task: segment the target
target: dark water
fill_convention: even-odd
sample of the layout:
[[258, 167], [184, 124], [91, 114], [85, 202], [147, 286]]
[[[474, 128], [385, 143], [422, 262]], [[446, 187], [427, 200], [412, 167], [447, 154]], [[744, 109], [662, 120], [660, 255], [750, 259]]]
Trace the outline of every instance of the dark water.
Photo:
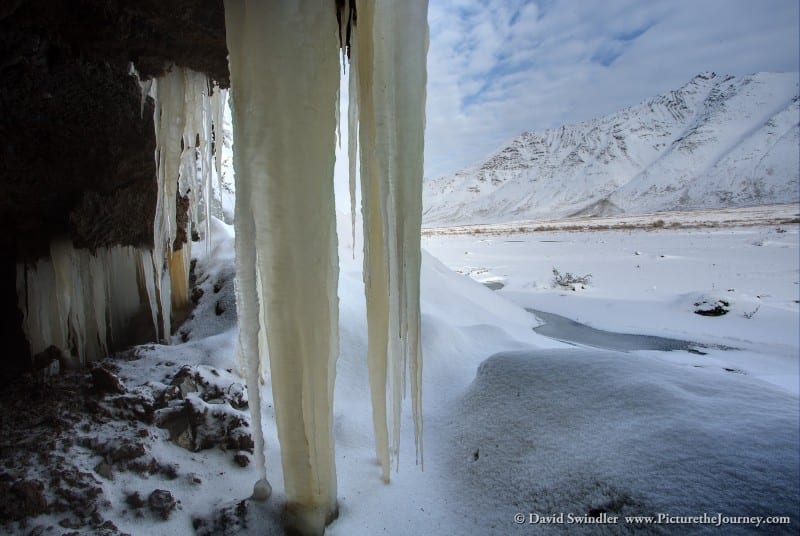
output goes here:
[[503, 282], [499, 281], [488, 281], [483, 283], [483, 285], [490, 289], [494, 291], [502, 289], [505, 286]]
[[647, 335], [630, 334], [613, 332], [596, 329], [562, 316], [533, 309], [525, 309], [546, 323], [541, 326], [533, 328], [537, 333], [563, 342], [580, 344], [597, 348], [627, 352], [637, 350], [648, 350], [669, 351], [680, 350], [700, 354], [705, 354], [700, 350], [709, 346], [690, 341]]

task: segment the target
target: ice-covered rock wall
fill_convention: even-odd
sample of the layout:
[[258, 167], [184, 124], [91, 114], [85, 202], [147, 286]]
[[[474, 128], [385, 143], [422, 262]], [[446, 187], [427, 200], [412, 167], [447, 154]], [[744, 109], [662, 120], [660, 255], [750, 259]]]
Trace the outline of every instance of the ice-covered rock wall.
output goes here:
[[108, 353], [109, 348], [128, 339], [127, 324], [143, 307], [148, 307], [154, 298], [153, 288], [145, 283], [152, 272], [152, 262], [150, 254], [132, 247], [119, 247], [103, 248], [93, 253], [86, 249], [75, 249], [69, 241], [60, 240], [52, 242], [49, 258], [43, 258], [32, 264], [19, 264], [17, 281], [19, 305], [23, 313], [23, 326], [29, 342], [32, 355], [36, 355], [52, 345], [85, 361], [100, 359]]
[[23, 314], [23, 328], [33, 356], [54, 344], [64, 353], [76, 356], [81, 363], [104, 358], [113, 347], [130, 340], [130, 321], [143, 310], [150, 310], [153, 327], [150, 339], [170, 340], [172, 311], [187, 306], [189, 299], [188, 284], [192, 225], [199, 220], [208, 228], [212, 178], [215, 171], [214, 145], [212, 139], [215, 117], [219, 122], [225, 102], [224, 91], [217, 88], [213, 97], [211, 85], [205, 75], [175, 66], [162, 77], [143, 85], [143, 100], [149, 94], [155, 101], [154, 122], [156, 133], [156, 163], [158, 191], [153, 233], [153, 248], [122, 246], [99, 247], [94, 250], [76, 248], [68, 238], [57, 238], [50, 243], [49, 256], [17, 265], [17, 293], [19, 307]]

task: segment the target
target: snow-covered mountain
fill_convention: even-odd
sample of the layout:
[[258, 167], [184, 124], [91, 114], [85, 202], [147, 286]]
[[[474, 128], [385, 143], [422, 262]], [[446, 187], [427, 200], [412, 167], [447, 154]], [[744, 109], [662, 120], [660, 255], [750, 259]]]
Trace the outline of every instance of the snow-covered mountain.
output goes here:
[[524, 133], [479, 165], [453, 174], [424, 182], [424, 225], [431, 226], [554, 218], [575, 215], [602, 215], [754, 205], [797, 201], [800, 161], [800, 103], [797, 73], [760, 73], [740, 78], [703, 72], [680, 88], [608, 116], [550, 130]]

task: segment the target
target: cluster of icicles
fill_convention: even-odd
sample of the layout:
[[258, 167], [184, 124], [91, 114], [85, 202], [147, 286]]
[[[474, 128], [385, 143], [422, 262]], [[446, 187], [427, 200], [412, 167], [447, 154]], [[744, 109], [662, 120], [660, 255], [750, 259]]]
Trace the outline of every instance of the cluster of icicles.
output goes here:
[[[271, 491], [266, 478], [260, 395], [265, 363], [269, 363], [290, 524], [302, 533], [321, 533], [337, 512], [332, 408], [338, 344], [338, 266], [333, 181], [341, 64], [349, 62], [349, 146], [351, 206], [354, 226], [356, 178], [359, 167], [364, 235], [364, 276], [368, 324], [368, 366], [377, 456], [384, 482], [389, 480], [391, 461], [398, 459], [402, 402], [409, 376], [418, 463], [422, 461], [420, 313], [419, 302], [421, 195], [427, 45], [427, 0], [360, 0], [356, 14], [354, 0], [273, 2], [258, 0], [225, 0], [235, 146], [237, 302], [239, 321], [239, 352], [245, 369], [254, 427], [255, 463], [260, 477], [253, 495], [265, 499]], [[187, 305], [190, 240], [177, 248], [177, 199], [189, 196], [190, 227], [204, 215], [208, 239], [213, 171], [220, 178], [219, 158], [214, 158], [212, 131], [221, 132], [225, 92], [211, 87], [205, 76], [175, 66], [164, 77], [142, 84], [143, 95], [154, 98], [158, 195], [153, 250], [124, 247], [78, 250], [67, 241], [53, 241], [49, 258], [18, 266], [18, 294], [33, 355], [52, 344], [87, 361], [101, 358], [123, 333], [124, 324], [149, 307], [155, 336], [165, 341], [171, 334], [171, 310]]]
[[190, 210], [187, 233], [190, 237], [194, 223], [203, 220], [208, 238], [213, 175], [221, 177], [219, 158], [215, 158], [211, 132], [221, 133], [227, 91], [211, 87], [206, 76], [183, 68], [173, 67], [164, 77], [142, 83], [142, 110], [146, 96], [155, 100], [154, 124], [156, 132], [157, 200], [152, 249], [123, 246], [102, 247], [94, 251], [75, 248], [68, 239], [54, 239], [50, 245], [50, 255], [33, 263], [22, 263], [17, 265], [17, 295], [23, 315], [23, 327], [29, 342], [31, 354], [35, 355], [52, 345], [83, 363], [105, 357], [111, 348], [130, 343], [132, 320], [143, 312], [150, 312], [153, 331], [147, 339], [167, 340], [170, 336], [172, 311], [188, 306], [188, 284], [191, 240], [177, 244], [177, 196], [188, 197]]
[[258, 0], [225, 0], [235, 144], [237, 296], [240, 325], [240, 353], [246, 368], [255, 436], [256, 465], [261, 477], [253, 495], [268, 496], [261, 426], [259, 387], [264, 363], [269, 362], [290, 524], [303, 533], [320, 533], [337, 512], [332, 407], [338, 345], [338, 266], [333, 183], [342, 33], [350, 37], [349, 140], [351, 203], [355, 197], [356, 168], [360, 168], [364, 238], [364, 272], [368, 325], [368, 363], [377, 454], [384, 480], [389, 481], [390, 459], [397, 459], [400, 437], [400, 413], [409, 373], [418, 462], [422, 459], [421, 372], [419, 293], [421, 198], [427, 41], [427, 0], [359, 0], [357, 12], [347, 0], [336, 2], [309, 0], [266, 2]]

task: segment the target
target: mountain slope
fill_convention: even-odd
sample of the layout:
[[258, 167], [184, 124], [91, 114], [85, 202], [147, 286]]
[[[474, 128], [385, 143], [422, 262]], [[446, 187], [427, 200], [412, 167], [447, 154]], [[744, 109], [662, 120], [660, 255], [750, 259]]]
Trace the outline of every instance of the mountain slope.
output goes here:
[[650, 99], [609, 116], [541, 132], [527, 132], [477, 166], [452, 175], [426, 181], [424, 188], [424, 221], [426, 226], [556, 218], [572, 215], [600, 215], [737, 206], [798, 201], [800, 110], [797, 73], [761, 73], [739, 78], [704, 72], [677, 90]]

